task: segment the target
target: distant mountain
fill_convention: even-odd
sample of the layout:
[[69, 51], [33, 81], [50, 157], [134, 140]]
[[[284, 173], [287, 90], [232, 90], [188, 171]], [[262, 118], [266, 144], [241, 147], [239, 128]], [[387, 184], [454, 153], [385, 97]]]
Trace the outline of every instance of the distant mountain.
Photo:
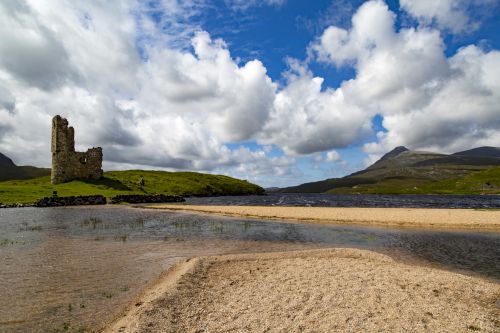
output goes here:
[[[490, 169], [500, 166], [500, 148], [490, 147], [482, 147], [449, 155], [423, 151], [412, 151], [405, 147], [400, 146], [387, 153], [383, 157], [367, 168], [342, 178], [335, 178], [298, 185], [280, 190], [280, 192], [307, 193], [422, 193], [423, 189], [428, 188], [431, 184], [438, 183], [444, 186], [451, 186], [449, 182], [442, 182], [446, 180], [463, 178], [472, 173]], [[488, 189], [487, 193], [500, 193], [500, 189], [490, 185], [496, 183], [496, 178], [485, 182], [486, 187], [477, 185], [479, 193], [483, 193], [483, 189]], [[483, 173], [491, 178], [496, 172]], [[438, 187], [434, 187], [431, 191], [440, 192]], [[470, 177], [466, 179], [477, 179]]]
[[335, 186], [339, 179], [337, 178], [332, 178], [325, 180], [314, 182], [305, 183], [297, 186], [280, 189], [280, 190], [276, 192], [292, 193], [320, 193], [325, 192], [335, 187]]
[[273, 192], [277, 192], [281, 189], [278, 187], [269, 187], [264, 189], [266, 193], [267, 192], [269, 193]]
[[11, 159], [1, 153], [0, 154], [0, 167], [15, 167], [15, 165]]
[[18, 180], [31, 179], [44, 176], [50, 175], [51, 171], [47, 168], [39, 168], [31, 166], [16, 166], [12, 160], [8, 157], [1, 153], [0, 154], [0, 181], [13, 180]]
[[493, 157], [500, 158], [500, 148], [496, 147], [495, 147], [483, 146], [485, 147], [480, 147], [464, 151], [458, 152], [451, 155], [468, 156], [474, 156]]

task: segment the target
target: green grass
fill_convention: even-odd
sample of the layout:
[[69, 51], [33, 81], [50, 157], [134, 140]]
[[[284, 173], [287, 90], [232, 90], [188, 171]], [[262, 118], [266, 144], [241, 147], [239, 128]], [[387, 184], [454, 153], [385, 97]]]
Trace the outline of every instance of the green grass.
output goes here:
[[329, 191], [326, 193], [355, 193], [378, 194], [500, 194], [500, 167], [495, 167], [489, 169], [473, 172], [465, 176], [456, 178], [452, 178], [436, 181], [432, 181], [428, 179], [410, 178], [393, 178], [383, 179], [373, 184], [362, 184], [350, 187], [341, 187]]
[[400, 178], [398, 179], [392, 178], [388, 179], [384, 179], [373, 183], [361, 184], [355, 185], [351, 187], [341, 187], [337, 188], [327, 191], [327, 193], [338, 193], [361, 194], [393, 194], [412, 193], [416, 193], [415, 191], [431, 182], [431, 181], [426, 179], [410, 178]]
[[[203, 196], [210, 195], [235, 195], [258, 194], [264, 193], [262, 188], [249, 182], [221, 175], [215, 175], [190, 172], [173, 172], [155, 171], [130, 170], [126, 171], [113, 171], [104, 173], [104, 178], [100, 180], [76, 180], [71, 182], [55, 185], [51, 184], [49, 176], [26, 180], [16, 180], [0, 182], [0, 203], [31, 203], [40, 198], [52, 195], [55, 190], [59, 196], [94, 195], [100, 194], [108, 198], [120, 194], [159, 194], [188, 196], [193, 195]], [[139, 182], [140, 178], [144, 178], [144, 187], [139, 186]]]
[[460, 178], [448, 179], [428, 184], [419, 189], [420, 193], [458, 194], [500, 194], [500, 167], [495, 167], [483, 171], [475, 172]]

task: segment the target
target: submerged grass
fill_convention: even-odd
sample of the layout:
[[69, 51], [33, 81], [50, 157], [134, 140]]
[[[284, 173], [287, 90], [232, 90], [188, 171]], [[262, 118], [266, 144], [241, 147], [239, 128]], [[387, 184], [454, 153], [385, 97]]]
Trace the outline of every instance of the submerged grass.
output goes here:
[[260, 194], [264, 192], [262, 188], [254, 184], [226, 176], [187, 172], [146, 171], [142, 170], [130, 170], [126, 171], [113, 171], [104, 173], [104, 178], [100, 180], [76, 180], [71, 182], [55, 185], [51, 184], [49, 176], [26, 180], [0, 181], [0, 203], [6, 204], [15, 203], [31, 203], [40, 198], [50, 196], [56, 191], [59, 196], [102, 195], [108, 198], [121, 194], [158, 194], [187, 196], [232, 195]]

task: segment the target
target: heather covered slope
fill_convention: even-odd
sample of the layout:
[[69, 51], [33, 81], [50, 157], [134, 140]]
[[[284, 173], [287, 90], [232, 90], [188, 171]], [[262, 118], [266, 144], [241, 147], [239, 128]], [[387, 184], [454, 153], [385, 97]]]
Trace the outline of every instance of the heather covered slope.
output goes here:
[[[56, 185], [51, 185], [49, 176], [28, 180], [17, 180], [0, 182], [0, 203], [30, 203], [39, 198], [52, 195], [53, 191], [57, 191], [59, 196], [85, 195], [94, 195], [99, 194], [110, 197], [120, 194], [158, 194], [190, 196], [229, 195], [240, 195], [261, 194], [265, 191], [260, 187], [249, 182], [221, 175], [215, 175], [190, 172], [176, 172], [129, 170], [127, 171], [113, 171], [104, 173], [104, 178], [100, 180], [78, 180]], [[141, 177], [144, 181], [144, 185], [140, 186]]]

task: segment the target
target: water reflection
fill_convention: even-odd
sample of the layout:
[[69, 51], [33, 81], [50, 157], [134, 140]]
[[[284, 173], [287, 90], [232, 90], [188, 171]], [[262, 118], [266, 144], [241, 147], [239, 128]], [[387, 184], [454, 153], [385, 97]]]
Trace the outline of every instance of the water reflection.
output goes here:
[[160, 273], [176, 262], [192, 256], [267, 251], [282, 251], [335, 246], [368, 248], [388, 253], [407, 260], [420, 260], [432, 264], [500, 280], [500, 234], [483, 234], [432, 232], [360, 227], [333, 226], [226, 218], [134, 209], [125, 207], [97, 207], [91, 208], [25, 209], [0, 209], [0, 294], [0, 332], [13, 332], [90, 331], [97, 330], [142, 289], [157, 278]]

